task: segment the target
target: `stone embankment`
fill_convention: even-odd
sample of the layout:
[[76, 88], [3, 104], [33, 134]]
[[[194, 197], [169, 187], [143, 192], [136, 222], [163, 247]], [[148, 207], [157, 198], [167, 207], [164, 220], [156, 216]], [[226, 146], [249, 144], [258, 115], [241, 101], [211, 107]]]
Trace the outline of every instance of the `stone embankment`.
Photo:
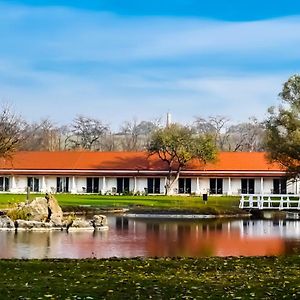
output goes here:
[[39, 197], [30, 202], [23, 202], [5, 212], [0, 214], [0, 230], [32, 231], [64, 230], [71, 231], [78, 230], [106, 230], [108, 229], [106, 216], [102, 215], [94, 215], [91, 220], [86, 220], [70, 215], [66, 217], [63, 216], [63, 212], [56, 199], [52, 196], [47, 195], [44, 197]]

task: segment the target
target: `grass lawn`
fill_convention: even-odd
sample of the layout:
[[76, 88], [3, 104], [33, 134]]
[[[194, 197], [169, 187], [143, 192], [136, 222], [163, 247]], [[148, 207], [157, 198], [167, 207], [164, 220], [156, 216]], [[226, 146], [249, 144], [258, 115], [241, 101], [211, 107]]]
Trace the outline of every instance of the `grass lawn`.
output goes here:
[[291, 256], [291, 257], [209, 258], [190, 259], [186, 258], [142, 259], [72, 260], [0, 260], [0, 291], [1, 299], [300, 299], [300, 256]]
[[[64, 210], [79, 210], [85, 207], [102, 208], [130, 208], [136, 211], [140, 212], [141, 210], [151, 212], [154, 210], [181, 211], [200, 213], [210, 212], [211, 214], [233, 213], [241, 212], [238, 208], [239, 197], [218, 196], [209, 196], [207, 203], [202, 200], [202, 197], [190, 196], [110, 196], [87, 194], [82, 195], [66, 194], [56, 194], [55, 196]], [[0, 194], [0, 208], [6, 208], [18, 202], [25, 201], [27, 195], [11, 194]], [[38, 196], [43, 196], [45, 195], [30, 194], [30, 200]]]

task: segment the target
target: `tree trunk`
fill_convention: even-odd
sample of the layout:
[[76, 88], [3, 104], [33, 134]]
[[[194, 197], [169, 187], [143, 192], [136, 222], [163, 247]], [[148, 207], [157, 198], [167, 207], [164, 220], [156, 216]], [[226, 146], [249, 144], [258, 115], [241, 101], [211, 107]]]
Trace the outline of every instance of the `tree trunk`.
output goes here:
[[172, 195], [172, 189], [175, 183], [177, 183], [177, 182], [179, 178], [180, 173], [180, 169], [176, 171], [176, 175], [174, 176], [172, 176], [172, 171], [169, 171], [169, 173], [167, 177], [167, 181], [165, 187], [165, 195]]

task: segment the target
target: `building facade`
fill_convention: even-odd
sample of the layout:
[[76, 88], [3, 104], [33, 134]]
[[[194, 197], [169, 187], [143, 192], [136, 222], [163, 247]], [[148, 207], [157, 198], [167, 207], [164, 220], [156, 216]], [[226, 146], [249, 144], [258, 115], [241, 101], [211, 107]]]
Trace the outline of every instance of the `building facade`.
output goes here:
[[[148, 157], [148, 153], [140, 152], [17, 152], [11, 160], [0, 160], [0, 192], [25, 193], [28, 186], [32, 192], [70, 193], [123, 194], [127, 193], [148, 194], [164, 194], [167, 175], [167, 167], [159, 158], [154, 156]], [[299, 194], [299, 185], [297, 181], [287, 181], [285, 177], [285, 170], [277, 164], [270, 164], [267, 159], [265, 153], [245, 152], [221, 152], [214, 163], [204, 164], [198, 161], [193, 161], [182, 171], [179, 179], [172, 188], [172, 194], [193, 194], [197, 195], [206, 194], [216, 195], [263, 194]]]

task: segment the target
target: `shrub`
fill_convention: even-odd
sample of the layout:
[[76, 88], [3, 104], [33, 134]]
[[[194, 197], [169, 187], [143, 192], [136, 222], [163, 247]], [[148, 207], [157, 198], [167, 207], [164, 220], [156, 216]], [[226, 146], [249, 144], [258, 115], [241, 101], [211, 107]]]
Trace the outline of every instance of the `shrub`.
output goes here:
[[7, 212], [7, 216], [13, 220], [14, 221], [19, 219], [24, 220], [29, 220], [31, 215], [28, 209], [24, 208], [16, 208], [12, 209]]

